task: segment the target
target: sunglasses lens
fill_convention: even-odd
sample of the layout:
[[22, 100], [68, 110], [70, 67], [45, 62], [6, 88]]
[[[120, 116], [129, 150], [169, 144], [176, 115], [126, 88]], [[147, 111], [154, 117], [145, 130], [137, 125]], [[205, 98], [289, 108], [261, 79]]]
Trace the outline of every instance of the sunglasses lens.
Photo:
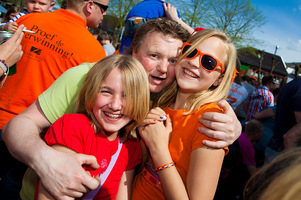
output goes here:
[[[191, 53], [186, 56], [188, 58], [192, 58], [198, 53], [196, 49], [194, 49]], [[183, 55], [187, 50], [188, 52], [188, 49], [192, 46], [188, 45], [186, 45], [183, 47], [182, 54]]]
[[208, 70], [213, 70], [217, 65], [217, 61], [212, 57], [208, 55], [203, 55], [202, 60], [201, 58], [201, 62], [202, 66]]

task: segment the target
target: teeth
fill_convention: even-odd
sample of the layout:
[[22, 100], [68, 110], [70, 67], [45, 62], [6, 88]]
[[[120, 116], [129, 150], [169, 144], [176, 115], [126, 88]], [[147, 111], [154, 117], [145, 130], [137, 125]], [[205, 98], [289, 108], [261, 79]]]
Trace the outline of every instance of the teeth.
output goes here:
[[197, 76], [191, 72], [185, 69], [184, 68], [184, 73], [194, 78], [197, 78]]
[[121, 117], [123, 115], [119, 114], [116, 114], [106, 113], [107, 116], [113, 119], [116, 119]]

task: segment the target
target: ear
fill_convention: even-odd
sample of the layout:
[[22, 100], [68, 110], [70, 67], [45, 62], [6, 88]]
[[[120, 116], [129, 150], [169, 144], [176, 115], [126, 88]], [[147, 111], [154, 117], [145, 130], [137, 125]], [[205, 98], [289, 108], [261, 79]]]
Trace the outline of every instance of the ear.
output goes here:
[[49, 5], [51, 6], [49, 7], [48, 11], [51, 12], [55, 4], [55, 2], [53, 2]]
[[224, 75], [225, 74], [221, 74], [216, 80], [213, 84], [213, 86], [217, 87], [218, 86], [219, 86], [223, 79]]
[[93, 6], [93, 2], [92, 1], [88, 1], [85, 6], [85, 8], [86, 12], [90, 15], [92, 12]]

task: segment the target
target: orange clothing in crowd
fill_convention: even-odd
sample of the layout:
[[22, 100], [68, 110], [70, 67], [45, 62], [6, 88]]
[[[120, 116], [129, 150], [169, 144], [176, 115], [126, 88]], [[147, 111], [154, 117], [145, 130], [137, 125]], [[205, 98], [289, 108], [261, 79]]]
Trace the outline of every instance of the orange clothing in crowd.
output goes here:
[[[163, 110], [168, 114], [169, 114], [172, 121], [172, 130], [171, 137], [169, 145], [169, 149], [172, 159], [176, 164], [176, 168], [185, 185], [186, 183], [187, 175], [189, 167], [190, 160], [190, 156], [193, 150], [205, 146], [201, 143], [204, 140], [216, 141], [198, 132], [198, 127], [204, 126], [197, 121], [203, 113], [208, 112], [216, 112], [223, 113], [223, 112], [216, 103], [210, 103], [203, 106], [198, 110], [192, 114], [188, 115], [182, 115], [188, 110], [173, 110], [167, 107]], [[153, 175], [157, 173], [154, 170], [155, 166], [146, 164], [142, 172], [135, 177], [132, 193], [132, 200], [149, 199], [165, 199], [161, 186], [158, 179]], [[225, 148], [226, 153], [228, 152], [228, 148]]]
[[24, 53], [21, 59], [17, 64], [15, 74], [8, 76], [5, 84], [0, 90], [0, 130], [12, 118], [24, 110], [36, 100], [40, 94], [44, 91], [64, 72], [68, 69], [84, 62], [95, 62], [105, 57], [105, 51], [101, 45], [87, 29], [85, 20], [78, 16], [64, 9], [60, 9], [53, 12], [47, 13], [32, 13], [23, 16], [16, 21], [19, 25], [24, 24], [27, 29], [36, 32], [35, 34], [25, 32], [21, 45]]

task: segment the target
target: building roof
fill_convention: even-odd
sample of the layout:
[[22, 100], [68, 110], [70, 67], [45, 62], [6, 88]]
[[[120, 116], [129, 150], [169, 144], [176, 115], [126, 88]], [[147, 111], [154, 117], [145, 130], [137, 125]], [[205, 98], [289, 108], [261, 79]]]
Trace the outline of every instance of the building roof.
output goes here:
[[269, 73], [271, 71], [272, 63], [275, 67], [272, 74], [275, 75], [279, 76], [286, 77], [288, 74], [286, 70], [286, 65], [281, 56], [276, 55], [263, 51], [261, 51], [257, 49], [249, 47], [250, 48], [243, 48], [238, 50], [238, 56], [242, 64], [249, 66], [253, 68], [259, 68], [260, 62], [260, 54], [264, 55], [263, 56], [262, 65], [262, 70]]

